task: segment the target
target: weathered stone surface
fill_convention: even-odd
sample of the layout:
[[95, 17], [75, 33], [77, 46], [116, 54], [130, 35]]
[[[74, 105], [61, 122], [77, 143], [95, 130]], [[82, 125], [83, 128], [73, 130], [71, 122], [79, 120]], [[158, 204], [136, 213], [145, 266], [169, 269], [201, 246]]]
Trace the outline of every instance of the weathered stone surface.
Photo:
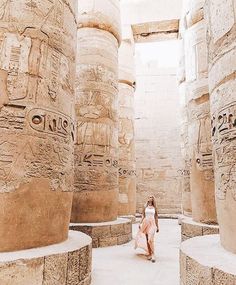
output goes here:
[[195, 222], [190, 218], [186, 217], [182, 219], [181, 227], [181, 231], [182, 241], [184, 241], [184, 240], [198, 236], [208, 235], [217, 234], [219, 233], [219, 226], [215, 225], [211, 225], [200, 223]]
[[132, 227], [131, 223], [125, 223], [124, 226], [124, 230], [125, 234], [129, 234], [132, 233]]
[[[135, 94], [135, 139], [137, 187], [137, 212], [141, 213], [149, 195], [154, 194], [157, 200], [159, 214], [176, 214], [181, 213], [181, 202], [182, 182], [183, 164], [181, 158], [180, 135], [180, 105], [177, 93], [176, 69], [161, 68], [158, 64], [157, 60], [142, 63], [142, 57], [138, 58], [137, 52], [137, 63], [136, 67], [137, 73], [137, 90]], [[171, 50], [175, 53], [177, 46], [170, 44]]]
[[79, 254], [76, 252], [71, 252], [69, 253], [68, 254], [68, 266], [67, 283], [70, 285], [79, 284], [79, 270], [80, 266], [79, 261]]
[[132, 26], [134, 37], [135, 42], [140, 43], [155, 41], [161, 40], [176, 39], [177, 39], [179, 28], [179, 20], [175, 19], [173, 20], [166, 20], [154, 22], [148, 22], [137, 24], [133, 24]]
[[76, 107], [77, 133], [75, 149], [75, 190], [73, 202], [71, 222], [101, 222], [114, 220], [117, 218], [118, 206], [118, 116], [117, 112], [118, 94], [118, 45], [117, 38], [113, 35], [119, 33], [119, 1], [97, 1], [79, 1], [79, 18], [78, 16], [79, 27], [77, 35], [77, 43], [80, 48], [77, 51]]
[[0, 222], [0, 251], [11, 251], [47, 245], [63, 241], [67, 238], [73, 187], [73, 175], [74, 113], [74, 85], [76, 33], [75, 11], [76, 1], [37, 1], [33, 4], [22, 0], [15, 0], [11, 1], [2, 1], [0, 9], [0, 65], [1, 75], [0, 90], [1, 94], [0, 107], [0, 204], [1, 211]]
[[196, 284], [208, 285], [212, 285], [212, 273], [211, 268], [205, 267], [203, 267], [193, 259], [191, 257], [187, 256], [186, 259], [186, 284], [193, 284], [198, 285]]
[[111, 235], [114, 236], [119, 236], [123, 234], [124, 232], [124, 224], [116, 224], [118, 225], [113, 225], [111, 228]]
[[86, 27], [95, 28], [107, 31], [115, 36], [119, 43], [121, 42], [121, 36], [120, 13], [120, 5], [119, 0], [78, 0], [78, 28]]
[[89, 252], [90, 248], [88, 246], [86, 247], [85, 247], [80, 250], [79, 261], [79, 280], [80, 282], [84, 280], [89, 276], [91, 271], [90, 270], [90, 257]]
[[132, 86], [134, 85], [136, 80], [135, 71], [135, 57], [134, 59], [135, 47], [131, 37], [127, 39], [123, 39], [120, 47], [119, 48], [119, 82], [127, 83], [127, 84]]
[[236, 284], [236, 274], [235, 265], [236, 259], [235, 255], [227, 252], [221, 247], [220, 242], [219, 235], [208, 235], [203, 237], [197, 237], [190, 239], [186, 241], [181, 244], [180, 255], [180, 276], [182, 284], [187, 285], [199, 284], [214, 285], [220, 285], [218, 284], [231, 285]]
[[211, 100], [211, 116], [212, 124], [211, 128], [213, 140], [214, 165], [216, 181], [215, 189], [216, 193], [216, 197], [217, 213], [220, 230], [221, 242], [224, 248], [236, 254], [236, 245], [235, 241], [236, 229], [236, 223], [234, 218], [236, 214], [236, 197], [235, 193], [236, 169], [235, 167], [236, 157], [235, 151], [236, 147], [235, 116], [236, 112], [235, 95], [236, 87], [236, 78], [235, 74], [236, 64], [235, 58], [236, 50], [236, 43], [235, 39], [236, 33], [236, 21], [235, 17], [236, 9], [236, 1], [217, 1], [208, 0], [206, 3], [206, 11], [208, 27], [209, 68], [209, 80]]
[[183, 253], [181, 253], [179, 258], [180, 262], [180, 280], [182, 283], [180, 284], [185, 285], [186, 285], [186, 276], [187, 270], [186, 272], [187, 266], [187, 262], [186, 258], [187, 259], [185, 254]]
[[70, 229], [72, 229], [80, 231], [85, 232], [91, 236], [92, 240], [92, 244], [93, 248], [104, 247], [118, 245], [126, 243], [132, 240], [132, 224], [130, 219], [118, 218], [117, 220], [109, 222], [98, 223], [82, 224], [74, 224], [74, 223], [70, 225]]
[[111, 236], [111, 228], [109, 224], [108, 226], [106, 226], [96, 227], [92, 228], [92, 236], [96, 238], [105, 238]]
[[117, 240], [117, 245], [121, 245], [127, 243], [131, 240], [130, 237], [129, 233], [128, 235], [123, 235], [118, 237]]
[[17, 284], [22, 285], [28, 284], [37, 285], [42, 285], [43, 283], [44, 258], [40, 258], [38, 259], [24, 260], [20, 260], [13, 262], [6, 262], [2, 263], [0, 260], [0, 284], [7, 285], [13, 285]]
[[190, 0], [184, 2], [183, 22], [187, 23], [182, 29], [182, 35], [184, 43], [186, 80], [184, 90], [186, 97], [186, 104], [188, 111], [186, 119], [187, 124], [186, 129], [183, 134], [188, 137], [188, 144], [185, 144], [185, 152], [188, 152], [190, 165], [190, 181], [191, 201], [192, 213], [193, 219], [197, 222], [212, 223], [216, 223], [216, 215], [214, 191], [214, 179], [211, 136], [210, 104], [209, 99], [208, 74], [208, 53], [207, 48], [206, 25], [204, 17], [203, 8], [205, 1], [195, 1]]
[[119, 93], [118, 97], [119, 131], [118, 135], [119, 151], [119, 197], [118, 216], [135, 215], [136, 211], [136, 180], [135, 157], [135, 145], [134, 122], [134, 94], [136, 82], [135, 65], [134, 53], [135, 49], [133, 39], [133, 35], [129, 33], [128, 27], [122, 27], [122, 33], [124, 29], [122, 42], [119, 51]]
[[186, 85], [185, 78], [185, 74], [184, 76], [184, 80], [179, 86], [180, 103], [181, 117], [181, 124], [180, 137], [181, 139], [180, 143], [181, 147], [182, 169], [180, 171], [181, 176], [182, 204], [182, 210], [184, 215], [189, 216], [191, 215], [192, 211], [191, 197], [190, 180], [190, 164], [191, 166], [189, 149], [188, 122], [187, 97]]
[[45, 256], [44, 263], [44, 264], [43, 285], [53, 285], [66, 284], [67, 272], [67, 267], [68, 253], [64, 253], [66, 254], [54, 255], [46, 257]]
[[203, 235], [202, 231], [202, 227], [195, 225], [194, 225], [191, 223], [187, 223], [183, 221], [182, 220], [181, 231], [181, 235], [184, 235], [185, 237], [189, 237], [189, 238], [197, 236], [201, 236]]
[[136, 211], [136, 179], [135, 156], [135, 146], [134, 123], [134, 88], [126, 83], [119, 83], [119, 138], [118, 136], [119, 144], [119, 205], [118, 212], [119, 216], [128, 215], [135, 215]]
[[99, 241], [99, 247], [105, 247], [114, 246], [118, 244], [118, 242], [117, 237], [110, 237], [108, 238], [101, 238]]
[[31, 249], [7, 253], [0, 253], [0, 284], [4, 285], [77, 285], [90, 284], [91, 278], [91, 262], [92, 258], [91, 238], [82, 233], [74, 232], [69, 232], [69, 237], [67, 241], [54, 245], [35, 249]]

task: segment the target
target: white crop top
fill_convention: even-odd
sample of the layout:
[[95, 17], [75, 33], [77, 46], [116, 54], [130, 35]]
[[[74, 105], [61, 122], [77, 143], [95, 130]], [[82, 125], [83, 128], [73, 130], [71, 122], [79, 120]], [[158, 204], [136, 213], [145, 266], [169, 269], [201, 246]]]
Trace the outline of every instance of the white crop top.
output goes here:
[[154, 218], [155, 216], [155, 208], [147, 206], [145, 209], [145, 217], [148, 218]]

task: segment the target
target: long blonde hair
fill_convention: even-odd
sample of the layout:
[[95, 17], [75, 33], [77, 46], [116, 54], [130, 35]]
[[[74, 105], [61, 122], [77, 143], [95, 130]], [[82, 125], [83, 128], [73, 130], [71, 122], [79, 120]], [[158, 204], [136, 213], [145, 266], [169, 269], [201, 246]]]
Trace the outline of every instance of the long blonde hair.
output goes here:
[[[155, 211], [155, 216], [157, 216], [158, 215], [157, 206], [156, 200], [154, 196], [155, 195], [150, 195], [149, 198], [152, 198], [152, 206], [154, 207]], [[148, 201], [149, 202], [148, 200], [144, 206], [143, 213], [144, 217], [145, 215], [145, 210], [148, 205]]]

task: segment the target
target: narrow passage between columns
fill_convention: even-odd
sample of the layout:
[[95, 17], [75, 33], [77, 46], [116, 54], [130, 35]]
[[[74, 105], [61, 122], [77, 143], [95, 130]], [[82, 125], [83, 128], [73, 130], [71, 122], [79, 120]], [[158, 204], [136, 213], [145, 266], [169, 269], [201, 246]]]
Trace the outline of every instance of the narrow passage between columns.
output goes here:
[[[138, 253], [144, 253], [139, 250], [134, 250], [134, 241], [124, 245], [105, 248], [93, 249], [93, 264], [92, 285], [143, 285], [147, 284], [154, 285], [175, 285], [179, 284], [179, 256], [180, 234], [180, 229], [177, 220], [162, 219], [159, 221], [160, 225], [160, 233], [156, 235], [156, 241], [155, 239], [157, 262], [153, 263], [149, 261], [143, 256]], [[138, 227], [138, 223], [133, 226], [133, 233], [136, 234]]]

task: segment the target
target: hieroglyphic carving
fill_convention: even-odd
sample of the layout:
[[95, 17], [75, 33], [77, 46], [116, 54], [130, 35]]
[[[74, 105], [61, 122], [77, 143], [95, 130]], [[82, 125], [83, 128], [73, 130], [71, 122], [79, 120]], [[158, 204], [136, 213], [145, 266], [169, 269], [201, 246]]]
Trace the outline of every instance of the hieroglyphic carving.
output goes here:
[[[49, 36], [42, 31], [48, 30], [47, 23], [51, 23], [50, 28], [54, 30], [65, 26], [65, 16], [71, 17], [73, 11], [62, 1], [35, 1], [37, 2], [5, 1], [0, 5], [0, 18], [7, 24], [10, 18], [14, 24], [9, 31], [1, 29], [0, 38], [0, 63], [1, 75], [0, 91], [5, 97], [4, 101], [0, 100], [0, 127], [2, 135], [1, 142], [1, 158], [0, 169], [1, 177], [5, 179], [1, 184], [5, 184], [0, 191], [7, 192], [14, 191], [20, 183], [34, 177], [43, 177], [50, 178], [52, 190], [61, 189], [65, 191], [72, 191], [72, 186], [70, 169], [73, 164], [73, 154], [71, 146], [75, 138], [75, 129], [72, 112], [73, 108], [73, 76], [74, 66], [73, 57], [75, 50], [67, 57], [56, 44], [59, 38], [65, 39], [68, 35], [72, 35], [76, 28], [75, 22], [71, 22], [65, 27], [69, 30], [69, 25], [71, 30], [64, 38], [58, 32], [58, 39]], [[46, 19], [40, 31], [35, 27], [27, 27], [21, 34], [13, 31], [15, 27], [19, 27], [19, 31], [25, 24], [25, 17], [30, 20], [34, 14], [34, 24], [43, 23], [42, 18]], [[15, 144], [7, 145], [8, 139]], [[21, 165], [21, 171], [17, 165]], [[23, 9], [24, 13], [19, 13]], [[11, 157], [11, 161], [6, 159]]]
[[128, 169], [122, 168], [120, 167], [118, 171], [120, 179], [121, 178], [132, 177], [136, 177], [136, 170], [134, 169]]
[[218, 114], [214, 114], [212, 118], [212, 133], [213, 141], [218, 144], [221, 144], [230, 142], [236, 139], [236, 101], [233, 101], [233, 102], [227, 105], [219, 110]]
[[107, 156], [104, 154], [86, 153], [88, 154], [75, 154], [75, 161], [77, 166], [98, 167], [113, 167], [117, 168], [118, 166], [118, 162], [117, 160]]
[[1, 110], [0, 115], [0, 129], [11, 130], [23, 130], [25, 121], [25, 109], [23, 108], [12, 108], [8, 107]]
[[51, 110], [35, 108], [35, 109], [30, 110], [28, 114], [29, 122], [30, 126], [36, 131], [63, 137], [64, 138], [68, 138], [68, 137], [74, 140], [75, 135], [74, 133], [75, 129], [74, 124], [71, 118], [61, 113], [51, 111]]
[[52, 190], [72, 191], [73, 183], [73, 174], [71, 170], [71, 166], [73, 163], [73, 156], [70, 147], [62, 144], [62, 141], [57, 141], [53, 145], [39, 138], [32, 143], [28, 141], [17, 144], [4, 141], [0, 141], [0, 171], [1, 183], [0, 192], [10, 192], [15, 191], [19, 184], [25, 182], [34, 177], [37, 178], [49, 178], [51, 182], [51, 186]]
[[236, 186], [236, 170], [235, 166], [236, 162], [236, 147], [234, 143], [236, 136], [236, 102], [234, 101], [231, 103], [226, 105], [222, 108], [216, 113], [212, 117], [212, 133], [213, 141], [215, 145], [215, 166], [218, 173], [216, 183], [217, 186], [216, 191], [217, 198], [221, 200], [225, 200], [227, 192], [231, 191], [234, 199], [236, 200], [236, 191], [234, 190]]
[[179, 172], [177, 173], [184, 177], [189, 177], [190, 175], [190, 170], [186, 169], [180, 169], [176, 172]]
[[[193, 154], [194, 152], [195, 158], [194, 156], [195, 161], [191, 160], [191, 164], [196, 163], [197, 168], [205, 173], [206, 170], [208, 174], [204, 175], [205, 178], [209, 179], [209, 173], [213, 168], [212, 145], [210, 133], [211, 125], [209, 106], [209, 102], [204, 102], [200, 106], [194, 105], [190, 106], [189, 117], [192, 123], [191, 136], [191, 147]], [[197, 132], [197, 138], [195, 135]]]

